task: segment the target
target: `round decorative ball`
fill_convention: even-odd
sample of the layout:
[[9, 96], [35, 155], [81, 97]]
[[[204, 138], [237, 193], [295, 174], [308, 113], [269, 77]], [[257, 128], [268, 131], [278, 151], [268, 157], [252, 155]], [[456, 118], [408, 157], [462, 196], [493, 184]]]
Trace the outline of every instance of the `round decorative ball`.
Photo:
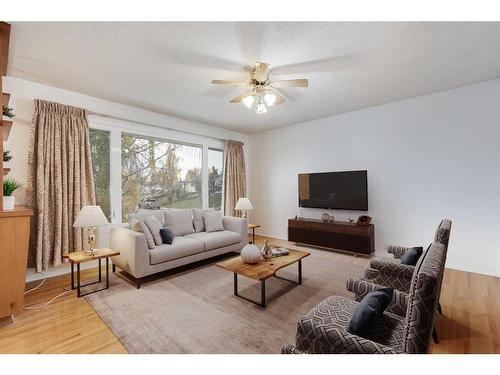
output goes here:
[[329, 221], [330, 217], [331, 216], [327, 213], [323, 213], [321, 216], [322, 221], [327, 222]]
[[261, 258], [261, 253], [258, 247], [250, 242], [249, 244], [245, 245], [245, 246], [242, 250], [240, 255], [244, 263], [250, 264], [254, 264], [259, 262]]

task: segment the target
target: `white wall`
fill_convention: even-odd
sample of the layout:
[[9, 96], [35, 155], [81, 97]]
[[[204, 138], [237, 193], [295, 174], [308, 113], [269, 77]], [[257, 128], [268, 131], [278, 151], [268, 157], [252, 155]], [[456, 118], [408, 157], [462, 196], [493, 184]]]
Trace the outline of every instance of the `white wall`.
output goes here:
[[[425, 245], [432, 241], [434, 231], [441, 219], [446, 217], [453, 220], [447, 267], [485, 274], [500, 276], [500, 79], [321, 119], [261, 133], [251, 136], [250, 145], [252, 164], [250, 179], [251, 199], [255, 208], [250, 215], [251, 222], [262, 224], [261, 233], [280, 238], [287, 238], [287, 219], [299, 214], [305, 217], [319, 217], [324, 210], [309, 209], [299, 212], [297, 200], [297, 174], [303, 172], [338, 171], [368, 169], [369, 201], [369, 213], [375, 225], [376, 253], [384, 253], [386, 244]], [[357, 217], [361, 212], [335, 211], [336, 218]]]

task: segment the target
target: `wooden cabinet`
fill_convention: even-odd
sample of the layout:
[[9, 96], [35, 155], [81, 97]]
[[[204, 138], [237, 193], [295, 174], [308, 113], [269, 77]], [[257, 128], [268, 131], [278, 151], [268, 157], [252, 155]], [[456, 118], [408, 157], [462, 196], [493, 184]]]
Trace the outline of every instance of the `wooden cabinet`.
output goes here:
[[14, 210], [8, 210], [0, 211], [0, 319], [11, 316], [21, 310], [24, 302], [25, 281], [26, 273], [30, 226], [30, 219], [32, 215], [32, 210], [23, 206], [16, 206]]
[[346, 251], [352, 252], [356, 254], [370, 254], [374, 252], [374, 225], [357, 225], [352, 223], [336, 221], [332, 223], [314, 219], [289, 219], [288, 224], [288, 240], [293, 242], [307, 244]]

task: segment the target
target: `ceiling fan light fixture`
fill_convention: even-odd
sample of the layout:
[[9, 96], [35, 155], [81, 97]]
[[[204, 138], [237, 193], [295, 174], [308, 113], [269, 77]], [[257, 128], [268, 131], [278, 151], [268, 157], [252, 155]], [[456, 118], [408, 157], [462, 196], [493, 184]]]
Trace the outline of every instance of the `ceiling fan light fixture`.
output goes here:
[[266, 93], [264, 96], [264, 100], [267, 106], [273, 106], [276, 102], [277, 98], [276, 95], [275, 95], [271, 93]]
[[256, 109], [256, 113], [259, 114], [264, 114], [268, 111], [266, 106], [264, 102], [260, 100], [257, 104]]
[[253, 96], [253, 94], [242, 99], [242, 103], [245, 104], [243, 105], [249, 109], [251, 109], [253, 105], [255, 100]]

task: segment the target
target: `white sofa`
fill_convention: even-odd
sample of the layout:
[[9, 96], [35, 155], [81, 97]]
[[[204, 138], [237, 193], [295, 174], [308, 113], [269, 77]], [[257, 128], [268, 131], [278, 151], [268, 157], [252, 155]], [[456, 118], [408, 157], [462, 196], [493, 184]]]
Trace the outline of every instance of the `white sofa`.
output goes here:
[[[120, 252], [119, 256], [112, 257], [113, 267], [118, 267], [135, 278], [137, 288], [140, 288], [143, 277], [230, 252], [240, 252], [247, 243], [247, 219], [225, 216], [222, 217], [224, 231], [210, 232], [203, 231], [175, 237], [171, 245], [163, 244], [150, 249], [147, 244], [145, 235], [128, 227], [115, 227], [111, 229], [110, 238], [110, 248]], [[143, 216], [152, 214], [159, 219], [163, 218], [162, 210], [157, 210], [153, 213], [149, 210], [138, 213]]]

